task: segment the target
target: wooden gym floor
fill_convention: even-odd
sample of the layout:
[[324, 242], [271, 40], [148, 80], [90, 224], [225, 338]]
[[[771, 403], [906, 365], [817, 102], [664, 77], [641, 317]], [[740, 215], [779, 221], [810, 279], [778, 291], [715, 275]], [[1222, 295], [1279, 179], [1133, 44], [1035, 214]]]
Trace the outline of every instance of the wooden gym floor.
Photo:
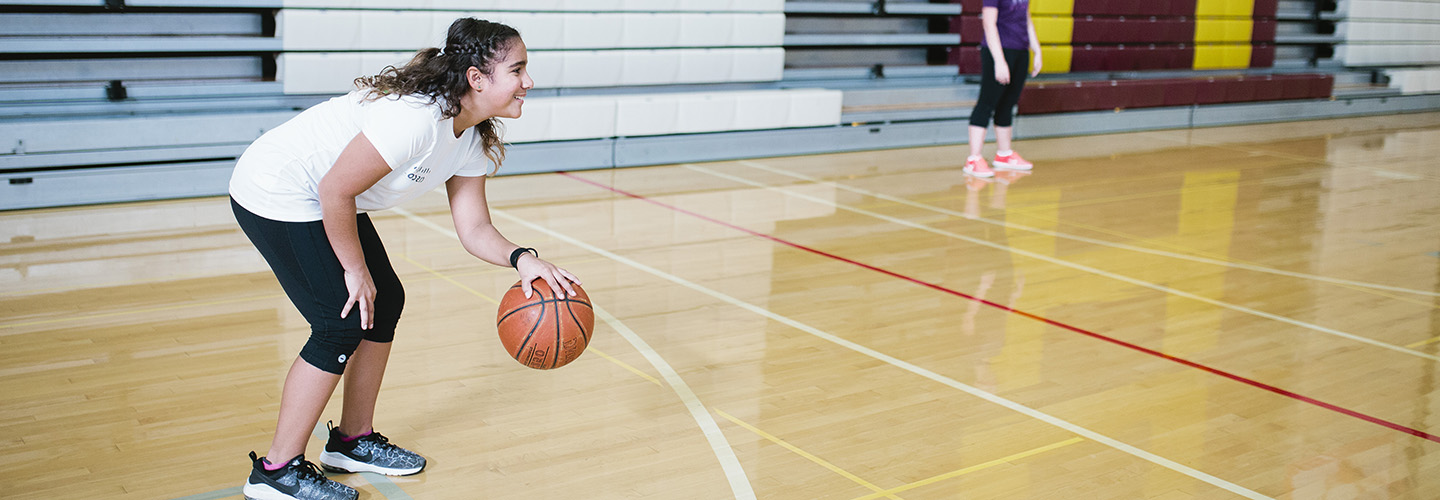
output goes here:
[[[583, 357], [559, 371], [530, 371], [507, 357], [494, 332], [495, 301], [516, 275], [472, 259], [454, 242], [444, 198], [436, 193], [375, 218], [410, 297], [380, 401], [377, 429], [431, 459], [427, 471], [412, 477], [342, 476], [368, 499], [837, 499], [1440, 498], [1440, 370], [1440, 113], [1025, 141], [1018, 148], [1039, 165], [1034, 174], [981, 183], [961, 175], [962, 146], [495, 178], [488, 187], [496, 222], [506, 235], [580, 275], [599, 308], [595, 341]], [[250, 465], [245, 453], [267, 449], [286, 369], [309, 331], [235, 224], [224, 197], [0, 213], [0, 498], [235, 499]], [[334, 400], [322, 419], [339, 419]]]

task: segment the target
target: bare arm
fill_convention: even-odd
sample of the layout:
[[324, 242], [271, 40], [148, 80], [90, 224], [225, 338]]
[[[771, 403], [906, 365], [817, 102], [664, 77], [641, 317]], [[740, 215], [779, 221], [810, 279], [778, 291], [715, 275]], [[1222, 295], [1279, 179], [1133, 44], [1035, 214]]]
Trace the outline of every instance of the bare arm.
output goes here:
[[391, 172], [390, 167], [364, 134], [360, 132], [342, 151], [333, 166], [320, 181], [319, 192], [324, 227], [331, 246], [344, 269], [346, 282], [350, 296], [341, 314], [342, 319], [347, 316], [351, 308], [358, 305], [360, 311], [362, 330], [373, 327], [373, 304], [376, 291], [369, 274], [359, 240], [356, 218], [356, 197]]
[[[474, 256], [494, 265], [505, 267], [510, 266], [509, 257], [519, 246], [505, 238], [493, 225], [485, 195], [485, 177], [468, 177], [454, 176], [446, 182], [447, 192], [457, 234], [464, 248]], [[531, 282], [537, 278], [545, 279], [557, 297], [565, 292], [572, 296], [576, 294], [570, 284], [581, 282], [567, 271], [528, 253], [523, 253], [515, 265], [521, 279], [522, 289], [528, 298], [531, 294]]]
[[998, 9], [994, 7], [983, 7], [981, 14], [983, 29], [987, 47], [995, 63], [995, 75], [997, 82], [1003, 85], [1009, 83], [1010, 77], [1007, 62], [1004, 55], [1002, 44], [998, 31]]
[[1030, 44], [1030, 49], [1033, 54], [1033, 60], [1032, 64], [1033, 68], [1030, 76], [1036, 76], [1040, 73], [1043, 66], [1042, 55], [1042, 49], [1033, 23], [1033, 19], [1027, 11], [1027, 27]]

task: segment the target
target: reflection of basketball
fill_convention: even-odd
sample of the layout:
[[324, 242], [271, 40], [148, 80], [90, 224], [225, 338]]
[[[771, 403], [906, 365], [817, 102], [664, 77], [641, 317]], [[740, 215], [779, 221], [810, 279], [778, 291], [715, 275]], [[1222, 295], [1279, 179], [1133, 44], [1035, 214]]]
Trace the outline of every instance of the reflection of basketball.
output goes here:
[[557, 300], [547, 282], [538, 279], [532, 283], [533, 289], [532, 298], [526, 299], [519, 282], [512, 286], [502, 298], [497, 315], [497, 325], [501, 342], [509, 353], [523, 365], [537, 369], [553, 369], [570, 363], [584, 351], [593, 333], [594, 315], [590, 300], [579, 284], [570, 283], [577, 294], [573, 297], [563, 295]]

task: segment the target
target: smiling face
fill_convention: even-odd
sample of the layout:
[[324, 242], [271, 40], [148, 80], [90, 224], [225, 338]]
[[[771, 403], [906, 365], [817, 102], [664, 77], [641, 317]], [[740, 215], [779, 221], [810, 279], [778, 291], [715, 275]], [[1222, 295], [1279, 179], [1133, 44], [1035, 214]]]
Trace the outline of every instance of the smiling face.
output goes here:
[[471, 111], [483, 119], [491, 117], [518, 118], [522, 115], [523, 100], [528, 90], [534, 87], [534, 82], [530, 77], [527, 70], [527, 55], [525, 43], [517, 38], [510, 43], [508, 48], [498, 55], [489, 75], [485, 75], [476, 68], [470, 68], [467, 77], [473, 91], [467, 94], [462, 101], [462, 108], [466, 111]]

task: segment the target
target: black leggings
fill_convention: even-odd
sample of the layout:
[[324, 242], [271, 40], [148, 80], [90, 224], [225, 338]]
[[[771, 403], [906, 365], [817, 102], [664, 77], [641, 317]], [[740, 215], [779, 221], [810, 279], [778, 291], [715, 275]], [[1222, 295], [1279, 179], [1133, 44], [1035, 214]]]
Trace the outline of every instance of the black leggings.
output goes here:
[[404, 290], [389, 260], [373, 224], [367, 214], [357, 214], [359, 238], [369, 272], [377, 289], [373, 329], [361, 330], [359, 308], [354, 306], [343, 320], [339, 315], [350, 295], [343, 279], [344, 270], [328, 241], [322, 221], [304, 222], [281, 222], [262, 217], [247, 210], [231, 199], [232, 209], [240, 226], [268, 263], [290, 300], [311, 325], [311, 334], [299, 357], [319, 369], [335, 374], [342, 374], [349, 358], [362, 340], [391, 342], [404, 305]]
[[995, 76], [995, 62], [989, 50], [982, 47], [981, 53], [982, 61], [982, 78], [980, 94], [970, 119], [970, 125], [978, 127], [988, 127], [993, 114], [995, 127], [1011, 127], [1013, 123], [1014, 109], [1019, 100], [1030, 69], [1030, 55], [1028, 50], [1016, 49], [1002, 49], [1010, 73], [1011, 81], [1006, 85], [999, 84]]

